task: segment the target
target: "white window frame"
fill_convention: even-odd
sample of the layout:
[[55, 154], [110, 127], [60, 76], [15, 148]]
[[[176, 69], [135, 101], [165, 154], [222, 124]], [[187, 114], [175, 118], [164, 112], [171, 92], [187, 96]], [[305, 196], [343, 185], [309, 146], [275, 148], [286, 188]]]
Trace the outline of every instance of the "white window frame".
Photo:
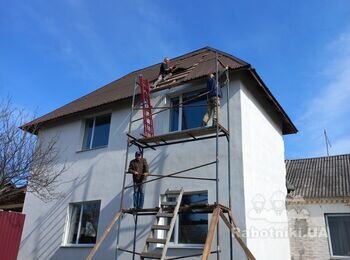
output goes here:
[[[199, 92], [204, 91], [203, 87], [199, 87], [201, 88], [196, 88], [192, 89], [189, 91], [183, 91], [175, 93], [169, 96], [168, 95], [169, 102], [171, 105], [172, 107], [172, 99], [177, 98], [179, 98], [179, 107], [178, 125], [178, 129], [176, 130], [171, 131], [171, 110], [169, 113], [169, 132], [177, 132], [184, 131], [182, 128], [182, 117], [183, 109], [182, 104], [183, 100], [183, 96], [190, 93], [195, 92]], [[203, 115], [204, 117], [204, 114]]]
[[[179, 227], [179, 216], [177, 216], [173, 232], [174, 234], [174, 242], [169, 241], [169, 247], [176, 248], [189, 248], [200, 249], [204, 248], [205, 243], [201, 244], [192, 244], [178, 243]], [[184, 195], [191, 195], [201, 193], [206, 193], [207, 195], [207, 202], [209, 201], [208, 194], [208, 190], [199, 190], [201, 191], [196, 191], [184, 192], [183, 196]], [[208, 222], [208, 226], [209, 228], [209, 224]], [[208, 220], [209, 222], [209, 219]]]
[[328, 236], [328, 241], [330, 252], [331, 259], [350, 259], [350, 257], [348, 256], [338, 256], [333, 254], [333, 251], [331, 239], [329, 225], [328, 221], [328, 217], [332, 217], [337, 216], [335, 217], [342, 216], [350, 216], [350, 213], [328, 213], [330, 214], [325, 214], [326, 227]]
[[[82, 207], [84, 204], [96, 202], [101, 204], [101, 200], [94, 200], [92, 201], [72, 202], [68, 204], [67, 213], [66, 223], [65, 227], [63, 241], [62, 246], [65, 247], [92, 247], [97, 243], [80, 244], [78, 243], [79, 239], [78, 240], [81, 229], [82, 218], [83, 212]], [[71, 209], [73, 205], [80, 205], [79, 225], [78, 228], [76, 243], [72, 244], [73, 243], [68, 243], [68, 238], [71, 227]], [[100, 214], [101, 208], [99, 211], [99, 217], [100, 219]], [[98, 230], [98, 226], [96, 232], [97, 235]], [[96, 238], [96, 243], [97, 241], [97, 236]]]
[[[110, 122], [109, 129], [111, 126], [112, 114], [110, 113], [104, 113], [102, 114], [97, 114], [91, 117], [84, 118], [82, 126], [82, 136], [81, 147], [81, 151], [86, 151], [91, 150], [108, 147], [110, 136], [110, 128], [109, 131], [108, 140], [106, 145], [99, 146], [95, 147], [92, 147], [93, 142], [94, 138], [95, 127], [96, 119], [97, 118], [99, 117], [110, 116]], [[91, 120], [89, 119], [93, 119], [93, 125], [92, 130], [91, 137], [89, 141], [89, 147], [84, 148], [84, 139], [86, 130], [86, 126], [87, 120]]]

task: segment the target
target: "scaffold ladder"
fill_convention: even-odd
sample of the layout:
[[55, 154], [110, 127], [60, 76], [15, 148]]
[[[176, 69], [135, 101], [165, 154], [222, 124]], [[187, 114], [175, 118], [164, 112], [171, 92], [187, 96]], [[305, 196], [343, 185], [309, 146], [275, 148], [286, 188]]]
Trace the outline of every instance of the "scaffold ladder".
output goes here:
[[[183, 194], [183, 189], [179, 190], [168, 190], [162, 196], [161, 206], [156, 216], [155, 222], [151, 229], [151, 231], [146, 241], [143, 252], [141, 254], [141, 259], [165, 259], [168, 247], [169, 242], [171, 238], [173, 230], [175, 225]], [[160, 243], [161, 250], [156, 251], [156, 245]]]
[[139, 78], [139, 82], [141, 94], [142, 104], [143, 117], [144, 129], [144, 137], [153, 137], [154, 135], [153, 119], [152, 114], [152, 107], [150, 97], [150, 85], [148, 80], [144, 79], [142, 75], [140, 75]]

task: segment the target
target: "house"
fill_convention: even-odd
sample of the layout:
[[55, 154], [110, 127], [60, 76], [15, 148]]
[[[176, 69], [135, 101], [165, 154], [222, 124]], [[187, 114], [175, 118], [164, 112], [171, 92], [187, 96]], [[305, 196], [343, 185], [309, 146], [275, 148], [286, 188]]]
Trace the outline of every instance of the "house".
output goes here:
[[[152, 104], [155, 108], [168, 107], [164, 112], [153, 114], [155, 134], [180, 133], [189, 129], [200, 128], [201, 120], [206, 110], [206, 95], [198, 95], [205, 91], [206, 75], [229, 66], [229, 87], [224, 86], [219, 122], [225, 129], [230, 129], [229, 138], [220, 138], [218, 142], [219, 154], [218, 158], [219, 188], [212, 182], [203, 180], [167, 178], [146, 184], [145, 208], [159, 207], [160, 197], [167, 189], [184, 189], [182, 203], [191, 205], [198, 202], [212, 204], [216, 201], [216, 190], [221, 204], [226, 205], [232, 200], [232, 212], [246, 244], [257, 259], [290, 259], [289, 236], [276, 237], [278, 231], [288, 232], [287, 215], [285, 209], [285, 175], [283, 135], [296, 133], [297, 129], [251, 65], [231, 55], [209, 47], [205, 47], [172, 59], [170, 63], [179, 69], [174, 75], [151, 91]], [[46, 140], [59, 135], [58, 147], [62, 152], [61, 164], [67, 162], [70, 168], [62, 176], [59, 191], [66, 196], [49, 203], [44, 203], [28, 193], [24, 206], [26, 218], [19, 259], [84, 259], [120, 208], [124, 175], [127, 139], [133, 93], [136, 80], [140, 74], [151, 82], [158, 77], [160, 63], [128, 74], [87, 95], [82, 97], [24, 125], [23, 129], [38, 135], [39, 139]], [[148, 161], [151, 174], [160, 175], [179, 171], [216, 160], [215, 138], [160, 147], [155, 150], [149, 149], [143, 154]], [[192, 213], [183, 218], [178, 217], [168, 251], [169, 255], [201, 254], [212, 214]], [[134, 219], [125, 216], [120, 226], [120, 247], [133, 250]], [[114, 259], [116, 252], [116, 227], [109, 233], [96, 254], [94, 259]], [[141, 252], [155, 217], [139, 218], [136, 240], [136, 251]], [[224, 223], [220, 223], [219, 242], [221, 259], [230, 259], [230, 235]], [[186, 176], [198, 176], [208, 179], [215, 179], [215, 165], [189, 171]], [[143, 128], [141, 110], [136, 110], [132, 117], [135, 122], [131, 131], [133, 136], [140, 136]], [[238, 243], [233, 241], [233, 259], [244, 259], [245, 255]], [[132, 192], [129, 188], [124, 195], [124, 208], [132, 208]], [[131, 259], [130, 254], [118, 252], [118, 259]], [[137, 147], [130, 147], [128, 155], [131, 159]], [[126, 184], [132, 184], [131, 177], [127, 175]], [[137, 95], [136, 105], [141, 101]], [[176, 106], [185, 103], [191, 106]]]
[[290, 233], [291, 254], [293, 259], [315, 259], [319, 260], [338, 259], [350, 259], [350, 154], [294, 160], [286, 160], [287, 181], [289, 189], [287, 204]]

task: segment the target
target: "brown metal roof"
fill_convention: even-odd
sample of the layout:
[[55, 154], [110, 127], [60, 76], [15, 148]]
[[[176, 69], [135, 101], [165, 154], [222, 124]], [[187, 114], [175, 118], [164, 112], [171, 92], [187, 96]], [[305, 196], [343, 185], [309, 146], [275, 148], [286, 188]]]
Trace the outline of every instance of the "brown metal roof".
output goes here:
[[[136, 77], [141, 74], [151, 81], [155, 80], [158, 76], [160, 63], [130, 73], [104, 86], [55, 110], [24, 125], [21, 128], [31, 132], [36, 132], [39, 128], [45, 124], [67, 118], [67, 117], [77, 115], [84, 111], [90, 110], [96, 108], [100, 108], [130, 97], [133, 95], [133, 90]], [[203, 77], [216, 71], [216, 54], [218, 57], [220, 69], [225, 65], [231, 70], [244, 69], [251, 70], [250, 64], [249, 64], [231, 55], [209, 47], [206, 47], [178, 57], [171, 60], [171, 65], [175, 65], [178, 69], [174, 75], [165, 82], [161, 83], [152, 91], [157, 91], [166, 88], [173, 87], [185, 82]], [[288, 134], [297, 132], [298, 131], [282, 108], [278, 103], [264, 84], [259, 83], [262, 90], [280, 115], [283, 123], [283, 133]]]
[[304, 198], [325, 198], [346, 197], [350, 197], [350, 154], [344, 154], [346, 155], [341, 155], [325, 157], [291, 160], [286, 160], [286, 170], [287, 172], [286, 179], [289, 186], [294, 188], [290, 195], [295, 196], [300, 196]]

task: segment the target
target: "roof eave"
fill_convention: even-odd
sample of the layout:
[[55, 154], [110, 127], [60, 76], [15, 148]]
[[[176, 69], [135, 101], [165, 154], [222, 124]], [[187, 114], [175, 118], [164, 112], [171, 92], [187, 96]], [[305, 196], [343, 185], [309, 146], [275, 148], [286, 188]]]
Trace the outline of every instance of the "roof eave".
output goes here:
[[277, 111], [282, 117], [283, 123], [283, 127], [282, 131], [283, 135], [294, 134], [298, 132], [298, 130], [282, 107], [275, 98], [270, 91], [263, 81], [254, 68], [250, 67], [248, 70], [261, 88], [265, 93], [274, 105]]

